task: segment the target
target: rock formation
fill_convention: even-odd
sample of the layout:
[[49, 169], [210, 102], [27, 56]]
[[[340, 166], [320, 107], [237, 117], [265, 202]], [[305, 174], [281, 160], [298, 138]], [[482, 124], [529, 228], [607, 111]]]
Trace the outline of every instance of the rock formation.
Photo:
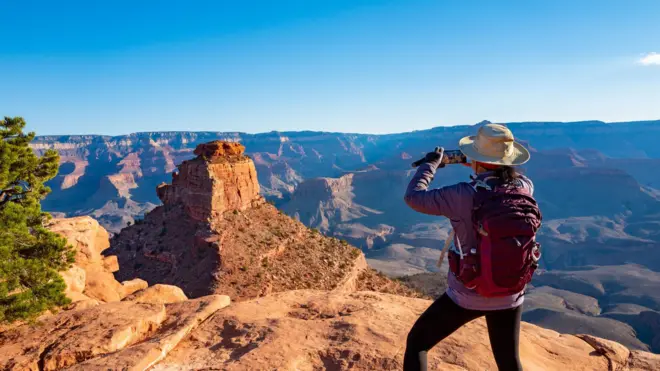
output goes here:
[[225, 211], [242, 210], [263, 201], [259, 194], [259, 186], [255, 166], [251, 159], [244, 155], [244, 147], [238, 143], [216, 141], [199, 145], [194, 152], [197, 156], [195, 159], [183, 162], [179, 167], [178, 172], [173, 173], [172, 184], [161, 184], [157, 189], [158, 196], [164, 205], [181, 205], [192, 220], [205, 221], [221, 216]]
[[103, 256], [102, 252], [109, 247], [108, 232], [92, 218], [87, 216], [72, 218], [56, 218], [51, 220], [47, 226], [51, 230], [63, 236], [74, 249], [75, 253], [75, 262], [71, 268], [61, 274], [67, 285], [66, 294], [76, 306], [95, 304], [96, 301], [109, 302], [118, 301], [134, 292], [147, 287], [147, 282], [139, 279], [130, 280], [119, 283], [112, 274], [120, 269], [116, 256]]
[[371, 209], [354, 202], [353, 183], [354, 174], [348, 174], [336, 179], [330, 178], [316, 178], [303, 182], [298, 186], [288, 202], [282, 205], [282, 210], [308, 226], [319, 229], [324, 232], [336, 232], [335, 229], [341, 228], [344, 223], [355, 223], [354, 220], [359, 219], [371, 214], [381, 214], [378, 210]]
[[283, 214], [260, 197], [253, 160], [243, 155], [244, 147], [237, 143], [217, 141], [199, 145], [195, 151], [197, 157], [181, 164], [170, 185], [160, 185], [157, 191], [164, 204], [148, 214], [143, 221], [125, 229], [113, 239], [110, 253], [118, 255], [120, 268], [116, 275], [123, 280], [138, 276], [151, 284], [162, 283], [180, 286], [188, 297], [197, 297], [210, 294], [228, 294], [233, 300], [244, 300], [291, 289], [312, 288], [327, 290], [353, 290], [362, 285], [413, 295], [412, 291], [401, 285], [382, 282], [375, 273], [368, 269], [364, 255], [346, 242], [324, 236]]

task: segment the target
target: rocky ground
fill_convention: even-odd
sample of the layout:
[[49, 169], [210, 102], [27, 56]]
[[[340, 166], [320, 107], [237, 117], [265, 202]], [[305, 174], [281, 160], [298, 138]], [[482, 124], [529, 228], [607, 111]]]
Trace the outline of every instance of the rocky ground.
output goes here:
[[[231, 305], [212, 316], [186, 339], [157, 366], [155, 370], [183, 369], [252, 370], [401, 370], [407, 332], [421, 312], [429, 305], [430, 301], [372, 292], [339, 293], [302, 290], [275, 294], [268, 297]], [[526, 370], [649, 370], [660, 366], [660, 356], [638, 351], [631, 352], [621, 345], [594, 337], [565, 335], [525, 323], [522, 328], [521, 351], [523, 365]], [[458, 370], [496, 370], [484, 321], [477, 320], [464, 327], [432, 350], [429, 355], [429, 369]]]
[[[343, 292], [339, 291], [293, 290], [230, 305], [228, 296], [213, 295], [187, 301], [173, 286], [154, 286], [121, 301], [101, 304], [86, 309], [68, 310], [42, 318], [37, 324], [20, 326], [0, 333], [0, 369], [7, 370], [346, 370], [401, 370], [407, 332], [421, 312], [429, 305], [430, 301], [368, 291]], [[657, 370], [660, 366], [660, 356], [640, 351], [630, 351], [620, 344], [588, 335], [565, 335], [523, 322], [521, 340], [521, 357], [525, 370]], [[476, 320], [465, 326], [429, 352], [429, 369], [458, 370], [495, 370], [484, 320]]]

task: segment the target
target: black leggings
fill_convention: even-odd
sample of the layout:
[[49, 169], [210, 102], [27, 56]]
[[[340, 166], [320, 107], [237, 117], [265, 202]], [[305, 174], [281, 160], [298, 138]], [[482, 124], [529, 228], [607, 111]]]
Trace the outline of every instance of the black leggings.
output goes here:
[[406, 351], [404, 357], [404, 371], [426, 371], [427, 352], [438, 343], [465, 324], [482, 316], [486, 317], [490, 342], [499, 371], [521, 371], [522, 367], [519, 358], [519, 336], [522, 311], [522, 305], [511, 309], [491, 311], [480, 311], [465, 309], [456, 304], [445, 293], [430, 306], [419, 318], [410, 331], [407, 338]]

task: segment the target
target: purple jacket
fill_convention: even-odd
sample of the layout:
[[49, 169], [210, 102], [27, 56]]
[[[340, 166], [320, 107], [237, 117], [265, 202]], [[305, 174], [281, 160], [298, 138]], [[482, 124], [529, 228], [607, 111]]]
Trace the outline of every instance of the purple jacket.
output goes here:
[[[440, 188], [428, 190], [429, 186], [435, 175], [435, 171], [429, 164], [422, 164], [408, 185], [404, 199], [407, 205], [416, 211], [426, 214], [448, 217], [456, 235], [454, 242], [458, 239], [461, 247], [465, 250], [475, 247], [477, 239], [472, 223], [472, 215], [474, 190], [469, 183], [463, 182]], [[474, 290], [467, 289], [450, 271], [448, 279], [448, 285], [447, 294], [455, 303], [464, 308], [475, 310], [496, 310], [513, 308], [523, 304], [523, 292], [510, 296], [493, 298], [487, 298], [477, 294]], [[527, 177], [521, 177], [519, 186], [528, 188], [533, 193], [533, 183]], [[487, 177], [490, 173], [480, 174], [478, 178]]]

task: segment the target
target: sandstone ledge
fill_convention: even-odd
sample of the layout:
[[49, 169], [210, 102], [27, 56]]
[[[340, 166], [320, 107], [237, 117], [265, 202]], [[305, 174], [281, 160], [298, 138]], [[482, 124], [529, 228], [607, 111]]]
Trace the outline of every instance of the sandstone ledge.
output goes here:
[[[198, 369], [243, 370], [275, 369], [280, 370], [401, 370], [407, 332], [421, 312], [429, 305], [430, 301], [372, 292], [349, 293], [301, 290], [280, 293], [261, 298], [235, 304], [215, 314], [199, 327], [160, 363], [153, 370], [194, 370]], [[630, 352], [619, 344], [596, 338], [588, 342], [577, 336], [561, 334], [523, 322], [521, 338], [521, 356], [525, 370], [660, 370], [660, 355], [636, 351]], [[496, 370], [484, 320], [476, 320], [465, 326], [433, 349], [429, 355], [429, 369], [456, 370]]]
[[65, 311], [46, 318], [34, 325], [25, 325], [0, 333], [0, 370], [145, 370], [160, 360], [197, 326], [215, 312], [229, 305], [229, 298], [225, 296], [213, 295], [194, 300], [190, 300], [166, 305], [128, 301], [109, 303], [85, 309]]
[[[338, 291], [296, 290], [229, 305], [229, 297], [214, 295], [162, 305], [129, 301], [101, 304], [91, 308], [67, 311], [47, 317], [34, 326], [24, 325], [0, 333], [0, 370], [197, 370], [202, 369], [225, 370], [401, 370], [407, 332], [421, 312], [429, 305], [430, 301], [367, 291], [350, 293]], [[629, 350], [617, 343], [587, 335], [564, 335], [523, 322], [521, 338], [521, 356], [525, 370], [610, 370], [647, 371], [660, 369], [660, 355]], [[495, 370], [484, 320], [476, 320], [465, 326], [433, 349], [428, 356], [430, 369], [455, 370]], [[169, 292], [171, 288], [161, 287], [156, 292]]]

